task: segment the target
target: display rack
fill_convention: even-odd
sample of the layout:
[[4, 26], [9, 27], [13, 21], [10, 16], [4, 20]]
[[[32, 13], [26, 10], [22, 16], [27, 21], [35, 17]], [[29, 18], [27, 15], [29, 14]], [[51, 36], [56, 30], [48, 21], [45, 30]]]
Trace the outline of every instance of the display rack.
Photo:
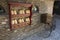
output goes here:
[[31, 13], [32, 5], [31, 4], [23, 3], [11, 2], [9, 2], [9, 20], [10, 28], [12, 29], [16, 29], [21, 27], [25, 27], [26, 26], [31, 25], [31, 21], [32, 11]]

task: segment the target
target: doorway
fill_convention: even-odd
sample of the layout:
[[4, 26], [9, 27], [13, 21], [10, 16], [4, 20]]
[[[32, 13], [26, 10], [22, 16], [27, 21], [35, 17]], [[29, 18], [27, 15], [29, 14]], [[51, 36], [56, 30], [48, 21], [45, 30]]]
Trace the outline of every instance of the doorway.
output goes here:
[[54, 4], [53, 11], [53, 15], [56, 14], [56, 15], [60, 15], [60, 1], [55, 1]]

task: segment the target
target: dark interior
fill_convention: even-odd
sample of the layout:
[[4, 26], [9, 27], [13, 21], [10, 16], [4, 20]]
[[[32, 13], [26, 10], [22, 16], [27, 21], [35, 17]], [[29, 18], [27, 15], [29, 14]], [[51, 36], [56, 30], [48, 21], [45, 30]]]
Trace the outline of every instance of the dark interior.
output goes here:
[[5, 10], [3, 6], [0, 5], [0, 15], [1, 15], [5, 14]]
[[55, 1], [54, 3], [53, 14], [60, 15], [60, 1]]

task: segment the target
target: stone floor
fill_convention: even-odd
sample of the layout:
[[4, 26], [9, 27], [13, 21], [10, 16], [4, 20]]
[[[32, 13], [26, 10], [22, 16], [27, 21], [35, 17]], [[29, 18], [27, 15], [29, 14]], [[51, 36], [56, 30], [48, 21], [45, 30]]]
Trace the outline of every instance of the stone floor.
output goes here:
[[25, 39], [26, 40], [60, 40], [60, 18], [58, 17], [54, 18], [56, 19], [56, 29], [53, 31], [52, 32], [50, 36], [51, 37], [45, 38], [40, 37], [36, 34], [35, 34]]
[[[36, 25], [36, 27], [33, 27], [32, 29], [31, 28], [30, 26], [26, 27], [26, 28], [19, 29], [14, 31], [5, 30], [4, 28], [3, 30], [0, 30], [0, 40], [60, 40], [60, 31], [59, 30], [60, 30], [60, 20], [59, 17], [57, 17], [55, 19], [56, 20], [56, 29], [54, 31], [52, 31], [51, 35], [48, 38], [46, 38], [45, 37], [44, 38], [42, 37], [44, 34], [45, 36], [49, 35], [50, 32], [49, 31], [45, 31], [44, 27], [43, 27], [44, 25], [42, 25], [42, 28], [41, 25]], [[34, 29], [32, 30], [32, 29]], [[29, 29], [28, 29], [29, 28]], [[46, 34], [45, 34], [46, 33]]]

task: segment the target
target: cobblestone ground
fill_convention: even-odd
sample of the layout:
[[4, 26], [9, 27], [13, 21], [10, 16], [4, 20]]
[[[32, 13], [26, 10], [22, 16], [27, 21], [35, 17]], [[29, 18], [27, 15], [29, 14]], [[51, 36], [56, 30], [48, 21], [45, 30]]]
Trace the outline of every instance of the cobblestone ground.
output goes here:
[[52, 31], [51, 35], [47, 38], [43, 38], [37, 35], [40, 33], [38, 33], [33, 35], [25, 39], [26, 40], [60, 40], [60, 17], [57, 17], [55, 18], [56, 22], [56, 29], [53, 31]]
[[[47, 38], [43, 38], [42, 36], [46, 35], [44, 36], [49, 35], [49, 31], [45, 31], [44, 26], [45, 25], [40, 26], [42, 25], [36, 25], [35, 27], [31, 28], [31, 26], [21, 28], [17, 30], [11, 31], [8, 30], [10, 29], [3, 29], [5, 28], [1, 29], [0, 30], [0, 40], [60, 40], [60, 30], [59, 32], [60, 28], [60, 19], [58, 18], [56, 18], [56, 29], [53, 31], [52, 31], [51, 35]], [[32, 31], [32, 29], [33, 29], [33, 30]], [[45, 35], [45, 33], [46, 33], [46, 34]]]
[[[50, 27], [49, 26], [47, 26], [48, 29], [47, 30], [45, 29], [45, 24], [40, 23], [39, 18], [40, 17], [39, 14], [33, 15], [33, 17], [32, 17], [32, 25], [26, 27], [23, 27], [12, 31], [10, 31], [9, 28], [6, 28], [5, 29], [4, 28], [2, 29], [0, 28], [0, 31], [1, 33], [0, 33], [0, 40], [24, 40], [29, 37], [32, 36], [32, 35], [37, 34], [40, 37], [40, 36], [44, 36], [45, 37], [45, 36], [48, 36], [50, 32], [49, 28], [50, 29]], [[35, 19], [37, 19], [36, 21]], [[48, 30], [48, 31], [47, 31]]]
[[17, 30], [11, 31], [10, 32], [7, 28], [7, 30], [5, 29], [1, 30], [3, 29], [0, 29], [0, 33], [1, 31], [0, 36], [0, 40], [24, 40], [29, 37], [35, 34], [40, 33], [38, 34], [39, 36], [41, 31], [41, 34], [44, 30], [46, 32], [44, 28], [42, 27], [44, 26], [40, 27], [42, 25], [35, 25], [37, 26], [32, 28], [29, 26], [24, 28], [24, 27]]

